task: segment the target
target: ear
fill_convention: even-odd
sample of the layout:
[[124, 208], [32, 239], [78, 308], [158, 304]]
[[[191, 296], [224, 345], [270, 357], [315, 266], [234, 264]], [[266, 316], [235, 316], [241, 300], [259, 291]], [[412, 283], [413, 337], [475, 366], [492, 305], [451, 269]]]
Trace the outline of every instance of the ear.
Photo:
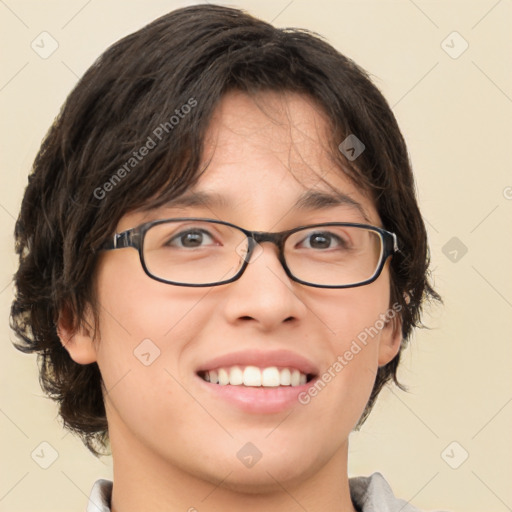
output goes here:
[[402, 322], [401, 315], [397, 314], [397, 315], [388, 320], [381, 333], [381, 337], [379, 349], [378, 363], [379, 367], [384, 366], [394, 358], [400, 350], [402, 338]]
[[92, 317], [92, 313], [89, 307], [85, 313], [85, 317], [82, 323], [77, 326], [70, 308], [66, 307], [60, 312], [57, 324], [57, 333], [63, 346], [68, 352], [70, 356], [76, 363], [84, 365], [96, 362], [97, 358], [96, 347], [94, 341]]

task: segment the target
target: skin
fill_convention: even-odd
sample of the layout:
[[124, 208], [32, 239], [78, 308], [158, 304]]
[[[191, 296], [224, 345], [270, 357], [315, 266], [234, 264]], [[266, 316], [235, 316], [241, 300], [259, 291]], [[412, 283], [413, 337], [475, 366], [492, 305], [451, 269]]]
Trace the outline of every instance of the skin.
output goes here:
[[[324, 372], [364, 329], [372, 325], [391, 306], [388, 264], [374, 284], [350, 289], [318, 289], [291, 282], [278, 261], [276, 246], [263, 242], [261, 251], [238, 281], [218, 287], [194, 289], [163, 284], [149, 278], [142, 269], [136, 250], [129, 248], [106, 252], [100, 257], [95, 278], [100, 311], [99, 335], [94, 339], [88, 329], [73, 330], [63, 318], [59, 326], [62, 340], [73, 359], [79, 364], [98, 363], [105, 385], [105, 401], [114, 465], [113, 512], [177, 510], [228, 511], [355, 511], [349, 493], [347, 470], [348, 438], [369, 398], [378, 366], [387, 364], [400, 349], [400, 322], [389, 322], [308, 405], [296, 404], [284, 412], [251, 415], [210, 396], [198, 385], [195, 369], [207, 359], [241, 350], [290, 350], [313, 361]], [[225, 96], [214, 114], [205, 142], [205, 160], [212, 159], [193, 190], [223, 195], [225, 204], [162, 208], [148, 212], [129, 212], [120, 219], [118, 233], [152, 219], [185, 216], [218, 218], [252, 230], [279, 231], [310, 223], [334, 221], [361, 222], [381, 226], [373, 201], [357, 187], [333, 163], [325, 146], [329, 126], [319, 108], [307, 98], [297, 94], [263, 93], [255, 99], [233, 91]], [[368, 219], [356, 208], [347, 205], [318, 209], [300, 210], [293, 206], [299, 196], [311, 189], [332, 193], [332, 186], [360, 204]], [[150, 366], [144, 366], [132, 353], [142, 340], [150, 338], [161, 354]], [[264, 455], [256, 465], [247, 469], [235, 455], [249, 441]]]

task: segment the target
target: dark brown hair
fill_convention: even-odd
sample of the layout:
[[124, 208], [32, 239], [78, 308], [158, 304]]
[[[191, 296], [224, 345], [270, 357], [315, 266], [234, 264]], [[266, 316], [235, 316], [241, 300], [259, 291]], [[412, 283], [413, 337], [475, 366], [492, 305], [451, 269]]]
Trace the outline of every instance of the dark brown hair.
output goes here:
[[[82, 323], [86, 306], [95, 310], [93, 275], [97, 258], [96, 250], [112, 235], [121, 216], [139, 207], [155, 207], [185, 192], [198, 177], [204, 136], [214, 109], [227, 90], [240, 90], [254, 95], [261, 91], [296, 92], [306, 95], [322, 108], [330, 124], [332, 154], [351, 178], [372, 195], [384, 227], [397, 234], [400, 250], [391, 260], [391, 302], [401, 304], [403, 345], [418, 324], [424, 299], [439, 298], [428, 282], [428, 253], [425, 227], [416, 202], [413, 178], [404, 141], [387, 102], [362, 69], [314, 34], [305, 30], [276, 28], [241, 11], [213, 5], [200, 5], [173, 11], [113, 45], [91, 66], [70, 94], [42, 144], [29, 178], [15, 232], [19, 268], [15, 276], [16, 294], [11, 313], [11, 323], [19, 338], [16, 345], [21, 351], [39, 353], [41, 386], [58, 403], [65, 426], [79, 435], [90, 450], [97, 454], [107, 446], [108, 430], [103, 401], [101, 376], [97, 364], [79, 365], [72, 360], [57, 336], [56, 325], [60, 311], [69, 311], [76, 327]], [[388, 365], [379, 368], [372, 394], [359, 424], [365, 420], [383, 384], [396, 377], [400, 353]], [[348, 134], [355, 134], [367, 147], [355, 162], [349, 162], [336, 147]], [[148, 136], [156, 143], [143, 159], [134, 159], [134, 152], [148, 143]], [[160, 140], [154, 134], [159, 127]]]

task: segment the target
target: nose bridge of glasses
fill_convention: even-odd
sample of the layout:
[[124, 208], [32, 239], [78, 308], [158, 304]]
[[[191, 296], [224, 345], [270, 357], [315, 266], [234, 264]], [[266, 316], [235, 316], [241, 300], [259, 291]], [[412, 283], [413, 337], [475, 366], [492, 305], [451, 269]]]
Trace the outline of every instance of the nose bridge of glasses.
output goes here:
[[263, 249], [260, 244], [267, 243], [275, 245], [277, 249], [277, 256], [280, 261], [282, 261], [282, 250], [285, 238], [285, 233], [280, 233], [248, 231], [246, 233], [248, 244], [248, 249], [246, 257], [248, 261], [255, 255], [258, 256]]
[[249, 239], [252, 252], [256, 246], [256, 244], [260, 245], [263, 243], [270, 243], [276, 246], [278, 250], [278, 254], [281, 255], [282, 253], [285, 237], [286, 239], [286, 233], [280, 232], [259, 232], [254, 231], [246, 233]]
[[249, 237], [259, 244], [266, 242], [269, 242], [277, 246], [279, 249], [282, 245], [284, 237], [284, 234], [279, 232], [250, 232]]

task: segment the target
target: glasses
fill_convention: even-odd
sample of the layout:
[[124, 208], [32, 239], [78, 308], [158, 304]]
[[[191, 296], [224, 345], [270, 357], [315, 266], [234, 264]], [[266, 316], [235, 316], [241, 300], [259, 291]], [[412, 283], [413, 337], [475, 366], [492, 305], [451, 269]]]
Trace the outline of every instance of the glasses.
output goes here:
[[112, 250], [130, 247], [138, 250], [142, 267], [148, 276], [158, 281], [178, 286], [207, 287], [230, 283], [239, 279], [247, 267], [253, 255], [257, 256], [262, 249], [259, 244], [269, 242], [277, 246], [279, 260], [289, 278], [304, 285], [321, 288], [348, 288], [370, 284], [378, 278], [388, 257], [398, 251], [396, 235], [381, 228], [363, 224], [338, 222], [309, 225], [275, 233], [250, 231], [227, 222], [200, 218], [179, 218], [152, 221], [117, 234], [103, 246], [102, 250]]

